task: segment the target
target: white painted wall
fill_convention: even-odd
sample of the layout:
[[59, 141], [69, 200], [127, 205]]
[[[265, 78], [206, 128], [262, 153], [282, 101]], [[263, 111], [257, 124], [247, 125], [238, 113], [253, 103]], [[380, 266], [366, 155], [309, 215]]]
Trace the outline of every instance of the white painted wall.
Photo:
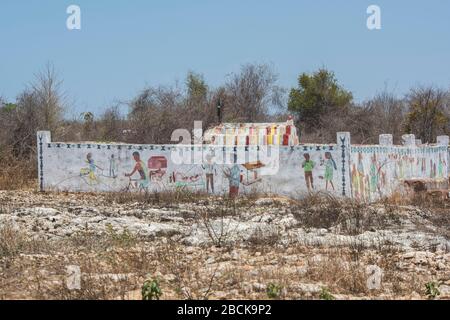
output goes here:
[[[397, 189], [403, 178], [414, 178], [444, 179], [448, 177], [449, 153], [441, 138], [441, 145], [425, 146], [391, 146], [391, 139], [385, 135], [380, 140], [384, 145], [350, 146], [350, 133], [337, 133], [337, 143], [328, 145], [308, 144], [295, 146], [237, 147], [162, 145], [136, 145], [97, 143], [72, 143], [52, 142], [49, 131], [38, 132], [38, 161], [40, 189], [44, 191], [53, 190], [67, 191], [98, 192], [127, 191], [136, 192], [145, 190], [155, 192], [182, 189], [206, 192], [206, 167], [208, 155], [212, 156], [212, 162], [216, 164], [213, 173], [215, 194], [228, 194], [230, 182], [226, 175], [233, 166], [233, 154], [238, 154], [237, 162], [242, 179], [239, 184], [239, 193], [254, 192], [266, 192], [289, 196], [301, 196], [308, 193], [304, 169], [302, 165], [305, 159], [304, 155], [308, 153], [315, 165], [312, 172], [314, 191], [326, 191], [339, 196], [351, 196], [366, 200], [373, 200], [378, 197], [390, 194]], [[155, 173], [147, 180], [141, 180], [139, 172], [131, 177], [126, 177], [136, 166], [133, 152], [138, 152], [145, 169]], [[152, 169], [151, 159], [164, 159], [168, 162], [159, 172]], [[262, 163], [263, 167], [248, 171], [244, 164], [258, 160]]]
[[[301, 165], [305, 159], [304, 154], [308, 153], [315, 165], [313, 171], [313, 181], [314, 191], [326, 190], [326, 177], [330, 180], [327, 191], [337, 194], [342, 194], [342, 168], [341, 153], [336, 144], [326, 145], [303, 145], [292, 147], [270, 146], [266, 149], [261, 147], [259, 152], [257, 146], [243, 147], [231, 147], [205, 146], [151, 145], [97, 144], [51, 142], [49, 132], [39, 132], [38, 137], [39, 160], [39, 177], [43, 181], [41, 190], [93, 191], [139, 191], [140, 175], [136, 173], [130, 178], [124, 175], [132, 172], [136, 163], [132, 153], [138, 152], [147, 169], [152, 171], [148, 162], [155, 157], [164, 157], [168, 162], [162, 173], [154, 175], [145, 186], [148, 191], [152, 192], [187, 188], [191, 190], [206, 191], [206, 171], [204, 167], [208, 155], [213, 154], [216, 162], [214, 173], [214, 187], [216, 194], [228, 193], [229, 189], [229, 180], [225, 175], [233, 165], [232, 154], [239, 153], [238, 162], [242, 177], [239, 192], [267, 192], [293, 196], [307, 193], [304, 170]], [[254, 170], [248, 170], [243, 164], [259, 160], [265, 166]], [[180, 165], [178, 159], [188, 159], [195, 160]], [[332, 156], [329, 160], [325, 158], [327, 152]], [[89, 153], [91, 161], [86, 157]], [[325, 173], [328, 164], [327, 175]], [[39, 137], [43, 137], [42, 142]]]
[[365, 145], [363, 146], [352, 146], [351, 151], [351, 169], [352, 195], [354, 198], [369, 201], [392, 194], [393, 192], [400, 191], [403, 186], [403, 181], [410, 179], [419, 179], [446, 182], [448, 177], [448, 169], [447, 165], [448, 159], [447, 146], [393, 146]]

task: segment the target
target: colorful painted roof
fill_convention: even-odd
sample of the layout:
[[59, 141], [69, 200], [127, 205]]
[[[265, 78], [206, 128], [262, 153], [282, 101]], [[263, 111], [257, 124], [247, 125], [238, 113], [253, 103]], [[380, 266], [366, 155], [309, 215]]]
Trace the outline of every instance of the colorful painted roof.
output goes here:
[[268, 123], [224, 123], [209, 129], [205, 132], [204, 137], [205, 143], [209, 144], [230, 146], [261, 145], [295, 145], [299, 144], [299, 141], [296, 128], [291, 117], [286, 122]]

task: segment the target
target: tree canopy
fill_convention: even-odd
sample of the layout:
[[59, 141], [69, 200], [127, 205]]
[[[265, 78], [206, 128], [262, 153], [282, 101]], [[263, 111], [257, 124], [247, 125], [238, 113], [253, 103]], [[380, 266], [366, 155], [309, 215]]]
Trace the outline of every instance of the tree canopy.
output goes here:
[[289, 96], [288, 109], [298, 115], [300, 122], [308, 128], [315, 128], [320, 125], [319, 118], [328, 111], [346, 107], [353, 99], [352, 93], [340, 86], [333, 72], [322, 68], [312, 74], [302, 73], [298, 79], [298, 87], [292, 89]]

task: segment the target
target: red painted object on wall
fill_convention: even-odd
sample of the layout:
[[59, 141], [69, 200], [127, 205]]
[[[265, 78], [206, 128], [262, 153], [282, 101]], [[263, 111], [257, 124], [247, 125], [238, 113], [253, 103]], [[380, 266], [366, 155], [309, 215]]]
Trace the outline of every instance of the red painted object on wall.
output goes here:
[[288, 146], [289, 144], [289, 134], [284, 134], [283, 137], [283, 146]]
[[163, 156], [153, 156], [155, 157], [151, 157], [148, 161], [148, 165], [150, 176], [153, 177], [160, 178], [164, 176], [166, 172], [168, 166], [167, 165], [167, 158]]
[[291, 134], [291, 126], [289, 125], [287, 126], [286, 127], [286, 134], [289, 135]]

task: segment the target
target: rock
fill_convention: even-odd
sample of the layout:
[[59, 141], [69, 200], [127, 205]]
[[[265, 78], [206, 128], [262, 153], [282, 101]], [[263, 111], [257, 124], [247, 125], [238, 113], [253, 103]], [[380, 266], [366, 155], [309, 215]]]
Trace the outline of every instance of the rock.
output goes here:
[[440, 285], [439, 288], [440, 296], [438, 297], [443, 298], [450, 298], [450, 285]]
[[274, 200], [270, 198], [260, 198], [255, 201], [255, 205], [260, 206], [266, 206], [274, 204]]
[[243, 222], [228, 218], [218, 219], [208, 222], [206, 226], [204, 225], [194, 224], [191, 229], [190, 235], [182, 240], [184, 244], [196, 246], [208, 243], [213, 243], [218, 244], [219, 242], [223, 244], [227, 243], [229, 244], [238, 241], [262, 241], [278, 235], [278, 231], [277, 228], [268, 224], [259, 222]]
[[260, 283], [253, 283], [252, 286], [253, 286], [253, 290], [257, 292], [262, 292], [266, 291], [267, 287], [268, 286]]
[[181, 234], [185, 232], [185, 230], [182, 226], [166, 223], [151, 223], [148, 228], [147, 230], [149, 230], [151, 235], [156, 236], [164, 236], [169, 237], [177, 234]]
[[286, 215], [288, 216], [284, 216], [280, 219], [274, 222], [284, 230], [286, 230], [292, 228], [293, 228], [299, 224], [298, 220], [291, 214]]
[[58, 215], [59, 211], [53, 208], [37, 207], [33, 208], [27, 208], [19, 210], [18, 209], [17, 215], [20, 216], [28, 216], [30, 215], [38, 217], [53, 216]]
[[446, 264], [442, 262], [438, 262], [436, 266], [438, 270], [443, 270], [447, 269], [447, 265]]
[[311, 262], [314, 263], [319, 263], [323, 261], [324, 261], [324, 259], [323, 255], [319, 254], [312, 256], [310, 259]]
[[176, 276], [173, 274], [166, 274], [164, 277], [166, 281], [171, 282], [175, 281], [176, 280]]
[[428, 264], [428, 256], [427, 252], [416, 252], [415, 255], [413, 262], [420, 265]]
[[295, 284], [293, 284], [289, 286], [290, 289], [295, 291], [304, 293], [315, 294], [319, 293], [322, 291], [323, 285], [321, 284], [300, 283], [299, 283]]
[[411, 259], [415, 257], [415, 252], [408, 252], [402, 255], [403, 260], [404, 259]]
[[214, 257], [210, 257], [204, 262], [207, 264], [213, 264], [215, 262], [215, 258]]

